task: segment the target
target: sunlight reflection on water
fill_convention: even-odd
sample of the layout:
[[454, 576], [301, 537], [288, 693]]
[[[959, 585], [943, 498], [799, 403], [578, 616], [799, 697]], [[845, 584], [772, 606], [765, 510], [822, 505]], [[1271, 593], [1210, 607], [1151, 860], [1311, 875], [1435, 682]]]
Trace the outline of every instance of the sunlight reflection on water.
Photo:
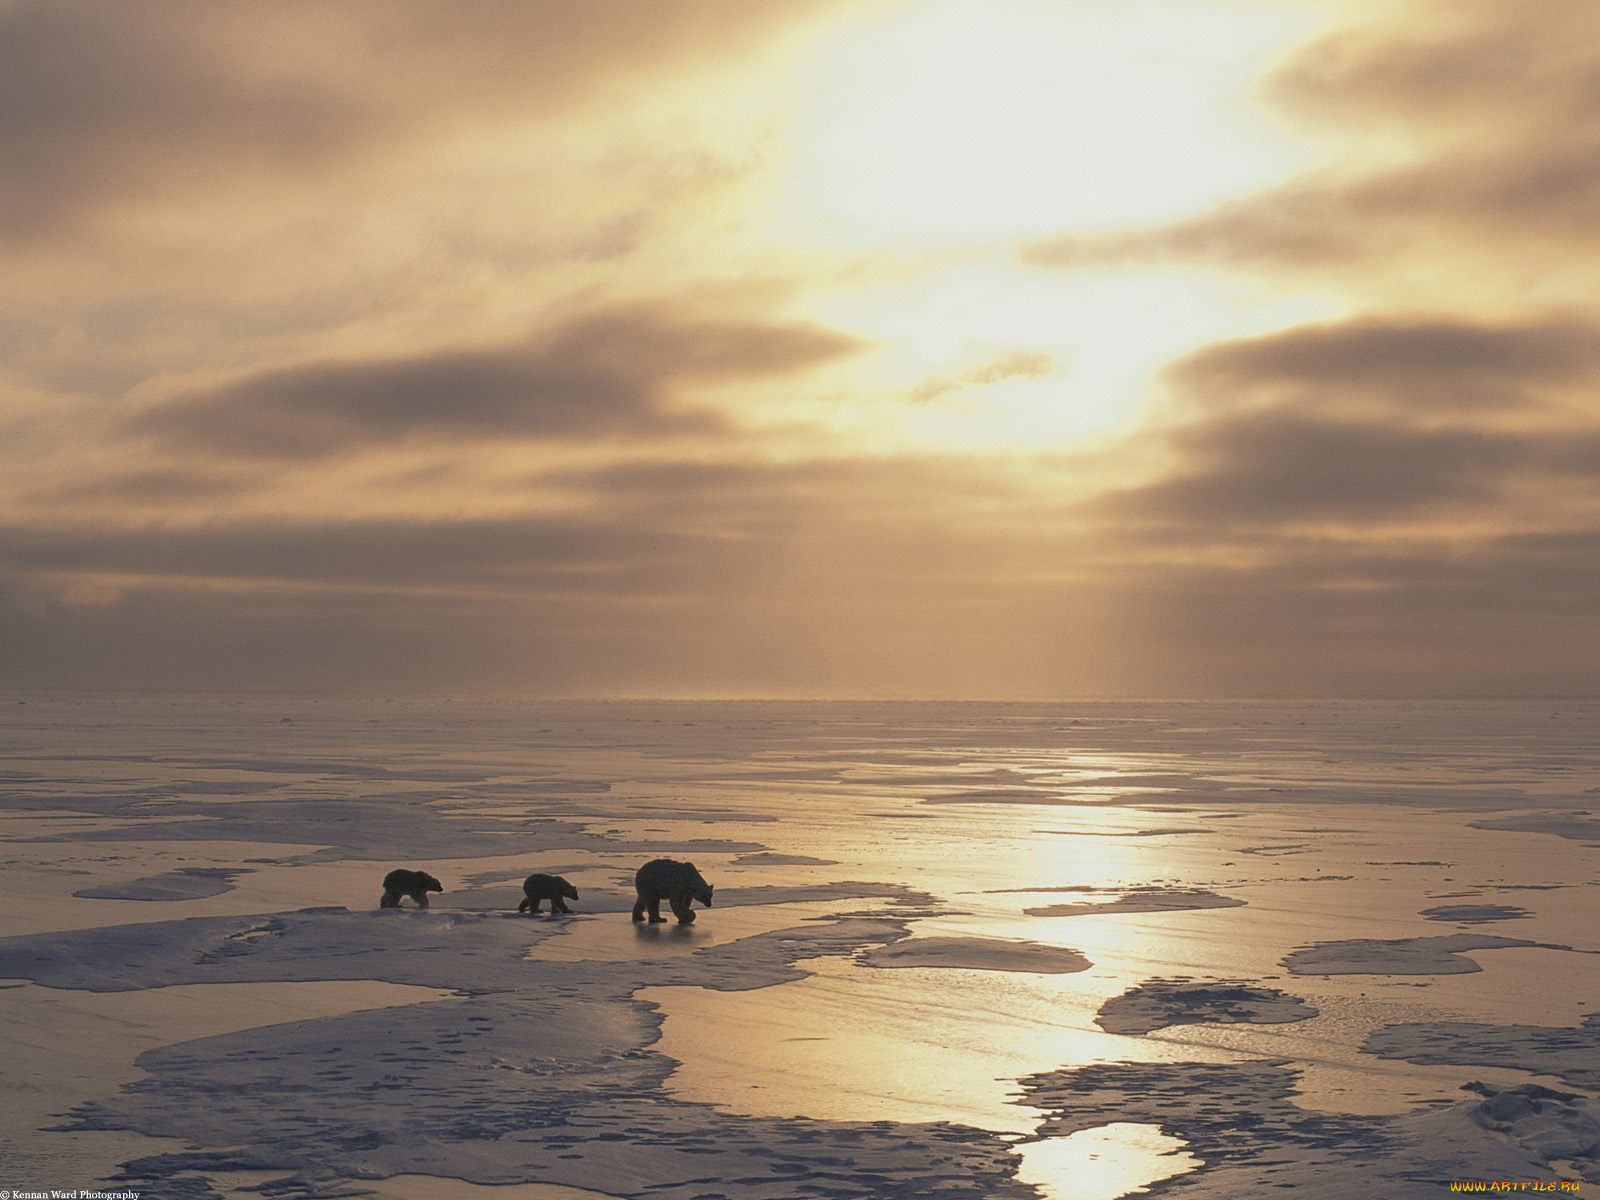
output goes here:
[[[448, 885], [431, 913], [401, 918], [464, 931], [489, 920], [523, 921], [530, 987], [587, 962], [656, 964], [709, 986], [644, 988], [664, 1019], [656, 1050], [679, 1063], [665, 1087], [675, 1097], [758, 1117], [960, 1122], [1014, 1139], [1024, 1179], [1059, 1200], [1104, 1200], [1199, 1166], [1182, 1142], [1149, 1125], [1113, 1124], [1031, 1143], [1044, 1113], [1016, 1102], [1023, 1076], [1097, 1063], [1289, 1061], [1299, 1108], [1332, 1113], [1399, 1113], [1458, 1095], [1465, 1079], [1523, 1082], [1523, 1073], [1472, 1066], [1421, 1066], [1362, 1052], [1368, 1034], [1385, 1024], [1460, 1020], [1572, 1026], [1593, 1010], [1592, 958], [1545, 947], [1489, 949], [1467, 975], [1293, 975], [1283, 956], [1319, 941], [1437, 937], [1457, 930], [1421, 914], [1442, 904], [1517, 904], [1534, 916], [1494, 932], [1592, 949], [1593, 849], [1575, 838], [1471, 826], [1481, 813], [1561, 795], [1586, 806], [1599, 783], [1588, 707], [1554, 723], [1546, 707], [1273, 706], [632, 707], [478, 710], [367, 725], [368, 709], [293, 728], [199, 716], [130, 732], [123, 756], [101, 761], [110, 733], [36, 705], [13, 731], [8, 767], [52, 806], [1, 820], [11, 930], [33, 932], [335, 906], [371, 910], [383, 870], [370, 824], [249, 825], [259, 806], [381, 797], [397, 817], [426, 804], [450, 819], [421, 825], [415, 851]], [[740, 940], [864, 909], [905, 917], [912, 938], [1001, 938], [1078, 951], [1094, 965], [1076, 974], [872, 967], [848, 956], [803, 961], [808, 978], [742, 991]], [[1246, 980], [1305, 999], [1320, 1016], [1286, 1025], [1170, 1024], [1141, 1036], [1108, 1035], [1094, 1020], [1104, 1001], [1153, 979]], [[657, 850], [696, 857], [719, 893], [692, 928], [631, 924], [632, 870]], [[224, 895], [159, 903], [76, 897], [84, 887], [222, 866], [244, 868]], [[577, 1200], [574, 1189], [477, 1187], [411, 1174], [374, 1189], [397, 1200], [480, 1194], [494, 1200]], [[532, 869], [569, 873], [584, 895], [571, 918], [518, 918], [519, 880]], [[1030, 908], [1201, 890], [1245, 902], [1239, 908], [1027, 914]], [[833, 884], [873, 898], [724, 905], [742, 889], [824, 889]], [[57, 1086], [52, 1115], [111, 1086], [97, 1060]], [[157, 1042], [197, 1034], [168, 1004]], [[44, 1112], [24, 1129], [31, 1145], [52, 1146], [62, 1133], [41, 1134]], [[702, 976], [678, 961], [717, 946]], [[144, 1044], [125, 1030], [112, 1039], [120, 1052]], [[615, 841], [588, 843], [574, 827]]]
[[1042, 1115], [1015, 1102], [1017, 1078], [1068, 1064], [1123, 1061], [1230, 1061], [1239, 1056], [1227, 1050], [1205, 1050], [1107, 1034], [1091, 1022], [1106, 993], [1120, 990], [1120, 983], [1083, 974], [1057, 975], [942, 969], [874, 969], [835, 959], [806, 961], [807, 979], [754, 991], [732, 992], [680, 987], [643, 989], [637, 996], [658, 1004], [666, 1017], [656, 1049], [680, 1063], [667, 1085], [672, 1094], [752, 1115], [855, 1121], [956, 1121], [1000, 1132], [1031, 1135]]
[[1155, 1125], [1115, 1123], [1061, 1137], [1021, 1144], [1014, 1148], [1024, 1161], [1016, 1177], [1037, 1187], [1051, 1200], [1115, 1200], [1138, 1188], [1197, 1168], [1202, 1162], [1185, 1151], [1186, 1142], [1162, 1133]]

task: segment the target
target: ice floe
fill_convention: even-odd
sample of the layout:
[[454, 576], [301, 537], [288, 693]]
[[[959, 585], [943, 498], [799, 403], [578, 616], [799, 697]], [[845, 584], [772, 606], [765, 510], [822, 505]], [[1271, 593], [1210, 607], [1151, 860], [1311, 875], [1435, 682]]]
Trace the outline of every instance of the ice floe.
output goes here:
[[858, 959], [866, 965], [887, 968], [941, 968], [1062, 974], [1079, 972], [1090, 968], [1089, 960], [1074, 950], [1031, 942], [969, 937], [921, 937], [868, 949]]
[[1283, 958], [1283, 966], [1296, 975], [1333, 975], [1356, 974], [1387, 975], [1436, 975], [1477, 972], [1482, 968], [1468, 955], [1473, 952], [1504, 948], [1533, 947], [1564, 950], [1569, 947], [1548, 945], [1532, 941], [1488, 935], [1460, 934], [1448, 936], [1389, 939], [1353, 939], [1323, 943], [1294, 951]]
[[1301, 1000], [1272, 988], [1239, 981], [1204, 981], [1155, 979], [1142, 984], [1105, 1002], [1096, 1017], [1096, 1023], [1109, 1032], [1124, 1034], [1144, 1034], [1173, 1025], [1215, 1023], [1285, 1024], [1315, 1018], [1318, 1010]]

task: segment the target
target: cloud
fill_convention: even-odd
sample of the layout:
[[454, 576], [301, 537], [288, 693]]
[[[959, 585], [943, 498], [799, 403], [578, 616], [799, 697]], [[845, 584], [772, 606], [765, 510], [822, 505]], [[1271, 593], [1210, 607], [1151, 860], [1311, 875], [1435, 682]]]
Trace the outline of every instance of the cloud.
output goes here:
[[1588, 281], [1598, 246], [1592, 216], [1600, 195], [1600, 53], [1593, 50], [1591, 5], [1555, 0], [1533, 19], [1490, 0], [1419, 1], [1386, 8], [1369, 26], [1338, 31], [1293, 53], [1269, 79], [1264, 95], [1302, 126], [1335, 130], [1335, 162], [1166, 225], [1071, 233], [1024, 249], [1029, 263], [1062, 268], [1169, 260], [1252, 269], [1275, 286], [1331, 288], [1356, 315], [1200, 347], [1166, 369], [1169, 400], [1121, 450], [1128, 470], [1146, 476], [1080, 505], [1125, 634], [1168, 647], [1201, 692], [1225, 677], [1241, 692], [1592, 690], [1594, 673], [1571, 658], [1600, 648], [1600, 628], [1584, 605], [1595, 583], [1600, 427], [1591, 399], [1600, 373], [1600, 336]]
[[1147, 262], [1174, 261], [1318, 268], [1348, 264], [1374, 254], [1385, 238], [1398, 236], [1355, 218], [1343, 189], [1331, 180], [1307, 179], [1224, 204], [1210, 212], [1157, 227], [1067, 234], [1026, 245], [1021, 252], [1022, 261], [1030, 265], [1068, 269]]
[[90, 531], [36, 526], [0, 528], [0, 562], [13, 571], [34, 574], [79, 573], [149, 578], [410, 588], [446, 586], [463, 592], [493, 584], [525, 589], [586, 577], [615, 587], [615, 575], [655, 561], [686, 558], [696, 547], [710, 546], [712, 538], [655, 526], [609, 521], [600, 516], [527, 515], [469, 519], [386, 518], [305, 521], [241, 520], [186, 526], [150, 526]]
[[0, 670], [13, 685], [48, 688], [121, 686], [138, 689], [190, 687], [239, 691], [316, 689], [344, 693], [389, 689], [435, 694], [439, 688], [545, 693], [620, 690], [654, 666], [657, 639], [681, 639], [695, 631], [675, 614], [606, 603], [590, 595], [551, 599], [531, 607], [526, 598], [484, 594], [465, 601], [457, 594], [318, 591], [313, 597], [286, 591], [199, 588], [187, 583], [146, 581], [95, 597], [0, 576]]
[[657, 71], [746, 52], [758, 38], [815, 15], [819, 4], [771, 6], [728, 0], [692, 0], [651, 8], [616, 0], [484, 0], [465, 20], [458, 6], [437, 0], [394, 5], [359, 2], [335, 5], [251, 0], [225, 5], [179, 0], [153, 5], [87, 5], [17, 0], [0, 7], [0, 184], [0, 243], [70, 232], [96, 216], [142, 205], [183, 203], [223, 195], [234, 198], [370, 168], [380, 155], [459, 132], [465, 125], [490, 126], [545, 118], [651, 84]]
[[1178, 526], [1225, 543], [1247, 529], [1326, 522], [1375, 527], [1403, 519], [1472, 512], [1492, 520], [1513, 485], [1555, 497], [1575, 481], [1600, 473], [1600, 428], [1584, 398], [1600, 374], [1600, 329], [1576, 318], [1496, 323], [1439, 316], [1373, 315], [1207, 345], [1168, 367], [1174, 402], [1129, 452], [1167, 465], [1148, 483], [1108, 491], [1087, 506], [1102, 517]]
[[[1436, 126], [1443, 121], [1470, 119], [1498, 129], [1511, 125], [1547, 126], [1551, 120], [1600, 116], [1592, 89], [1600, 75], [1600, 59], [1582, 35], [1590, 30], [1593, 12], [1583, 0], [1549, 0], [1534, 22], [1490, 0], [1454, 0], [1449, 4], [1396, 5], [1388, 20], [1336, 30], [1299, 49], [1268, 78], [1266, 92], [1274, 101], [1304, 115], [1331, 121], [1378, 119]], [[1538, 79], [1541, 87], [1529, 88], [1529, 79]]]
[[[1001, 495], [989, 473], [977, 464], [907, 459], [760, 462], [745, 456], [719, 462], [667, 459], [544, 472], [527, 481], [530, 494], [561, 493], [557, 508], [506, 516], [451, 519], [426, 515], [361, 519], [243, 516], [186, 523], [131, 520], [71, 524], [43, 519], [0, 527], [0, 666], [10, 679], [52, 684], [99, 680], [135, 686], [460, 686], [534, 691], [813, 692], [835, 685], [863, 694], [918, 688], [930, 673], [958, 691], [1012, 634], [998, 629], [962, 641], [959, 630], [979, 628], [1005, 583], [994, 578], [995, 546], [949, 518], [972, 513], [972, 497]], [[929, 572], [944, 582], [939, 597], [927, 594]], [[968, 579], [984, 593], [976, 605], [961, 582]]]
[[1033, 379], [1046, 377], [1058, 369], [1055, 360], [1048, 354], [1037, 350], [1015, 349], [1001, 354], [973, 368], [954, 374], [934, 377], [921, 383], [910, 393], [910, 403], [926, 403], [969, 387], [997, 383], [1016, 378]]
[[[1155, 496], [1144, 512], [1049, 513], [1023, 482], [1002, 485], [989, 465], [959, 460], [641, 461], [539, 475], [582, 500], [555, 511], [470, 519], [237, 518], [200, 523], [9, 527], [0, 531], [0, 665], [18, 682], [360, 689], [416, 686], [639, 693], [1053, 694], [1340, 693], [1578, 687], [1589, 647], [1600, 651], [1588, 598], [1600, 584], [1600, 533], [1576, 523], [1521, 534], [1322, 531], [1277, 517], [1316, 510], [1350, 513], [1355, 527], [1377, 511], [1339, 486], [1338, 471], [1371, 459], [1378, 430], [1329, 441], [1326, 429], [1267, 424], [1199, 427], [1184, 451], [1223, 479], [1285, 455], [1284, 471], [1312, 468], [1311, 504], [1273, 491], [1279, 477], [1231, 497]], [[1438, 495], [1504, 467], [1503, 451], [1462, 438], [1433, 447], [1403, 444]], [[1392, 445], [1375, 488], [1404, 474]], [[1388, 493], [1398, 509], [1433, 501]]]
[[709, 410], [674, 408], [667, 393], [677, 381], [753, 378], [795, 372], [852, 353], [861, 343], [823, 327], [672, 315], [662, 307], [637, 306], [584, 317], [526, 343], [475, 349], [445, 349], [400, 357], [316, 362], [268, 370], [229, 382], [182, 392], [130, 419], [128, 430], [176, 451], [200, 449], [248, 457], [299, 459], [350, 453], [415, 437], [438, 439], [586, 439], [670, 432], [712, 432], [726, 427], [724, 419]]
[[1344, 407], [1360, 397], [1378, 397], [1404, 413], [1526, 404], [1546, 389], [1566, 387], [1600, 374], [1600, 329], [1574, 318], [1498, 324], [1452, 317], [1371, 315], [1331, 324], [1299, 326], [1265, 336], [1210, 344], [1171, 366], [1168, 374], [1186, 391], [1221, 405], [1315, 389], [1321, 409]]
[[252, 475], [229, 474], [169, 467], [153, 467], [73, 479], [56, 483], [27, 494], [26, 499], [32, 503], [53, 505], [104, 504], [132, 506], [161, 506], [236, 497], [261, 485], [262, 479]]
[[1594, 247], [1593, 211], [1600, 200], [1600, 53], [1592, 48], [1593, 11], [1586, 4], [1554, 0], [1533, 20], [1504, 5], [1469, 0], [1456, 5], [1398, 4], [1386, 19], [1363, 28], [1341, 29], [1296, 51], [1267, 81], [1264, 97], [1295, 118], [1364, 137], [1341, 162], [1163, 226], [1075, 233], [1029, 246], [1023, 256], [1032, 263], [1065, 267], [1156, 260], [1201, 261], [1311, 270], [1380, 266], [1447, 253], [1503, 255], [1504, 245], [1470, 240], [1499, 237], [1529, 248]]
[[[821, 257], [762, 226], [760, 171], [782, 167], [781, 86], [740, 92], [747, 75], [778, 79], [780, 32], [807, 32], [821, 7], [726, 0], [487, 0], [479, 5], [190, 0], [107, 6], [0, 1], [0, 256], [24, 273], [0, 331], [12, 359], [10, 519], [0, 528], [0, 674], [42, 684], [504, 687], [536, 691], [991, 694], [1417, 691], [1577, 686], [1596, 660], [1600, 338], [1590, 288], [1600, 183], [1600, 66], [1588, 3], [1552, 0], [1532, 16], [1491, 0], [1409, 0], [1286, 60], [1266, 94], [1304, 130], [1332, 127], [1341, 161], [1167, 225], [1073, 234], [1027, 252], [1052, 266], [1165, 259], [1260, 269], [1267, 303], [1315, 298], [1350, 317], [1201, 346], [1171, 365], [1142, 429], [1056, 451], [883, 449], [888, 433], [823, 369], [863, 348], [845, 332], [771, 314], [860, 310], [858, 281], [899, 276], [917, 256]], [[873, 391], [932, 402], [990, 383], [1043, 407], [1075, 396], [1030, 385], [1057, 367], [1034, 350], [994, 351], [923, 379], [875, 374], [967, 335], [991, 347], [1028, 345], [1048, 305], [995, 306], [988, 330], [937, 329], [920, 310], [887, 324], [912, 335], [864, 372]], [[740, 417], [805, 411], [812, 384], [829, 388], [812, 409], [868, 439]]]
[[1391, 519], [1428, 506], [1492, 498], [1503, 476], [1530, 460], [1529, 446], [1518, 440], [1462, 427], [1421, 430], [1368, 421], [1332, 420], [1279, 411], [1221, 418], [1170, 434], [1167, 446], [1178, 453], [1180, 465], [1155, 483], [1105, 494], [1094, 505], [1101, 513], [1171, 521], [1221, 532], [1236, 524]]
[[219, 175], [317, 167], [334, 160], [376, 129], [377, 112], [324, 82], [305, 76], [272, 80], [269, 73], [242, 73], [211, 41], [226, 32], [215, 12], [197, 4], [96, 7], [23, 2], [0, 7], [0, 154], [9, 165], [0, 184], [0, 239], [29, 237], [67, 225], [107, 200], [206, 186]]
[[1186, 261], [1307, 270], [1364, 267], [1376, 261], [1408, 259], [1425, 246], [1429, 252], [1470, 249], [1459, 240], [1462, 234], [1505, 237], [1524, 244], [1590, 245], [1593, 232], [1590, 216], [1600, 196], [1600, 130], [1556, 145], [1522, 144], [1488, 152], [1460, 152], [1373, 174], [1323, 172], [1223, 205], [1208, 213], [1159, 227], [1064, 235], [1025, 246], [1021, 258], [1031, 265], [1068, 269], [1143, 262]]
[[1276, 540], [1271, 554], [1223, 564], [1175, 556], [1129, 571], [1109, 588], [1120, 622], [1110, 637], [1139, 639], [1148, 651], [1128, 662], [1129, 689], [1181, 694], [1183, 686], [1242, 695], [1334, 696], [1593, 693], [1600, 631], [1588, 599], [1600, 585], [1600, 537], [1589, 530], [1479, 538], [1398, 538], [1379, 543], [1312, 537]]
[[[523, 499], [557, 490], [566, 497], [557, 508], [506, 515], [448, 518], [426, 515], [293, 519], [259, 515], [192, 521], [73, 524], [60, 519], [0, 526], [0, 570], [35, 576], [71, 575], [349, 588], [537, 591], [550, 588], [640, 599], [733, 584], [741, 576], [764, 572], [790, 532], [818, 530], [826, 537], [852, 524], [870, 531], [905, 530], [980, 498], [1004, 494], [981, 469], [969, 464], [912, 459], [808, 460], [770, 464], [746, 458], [720, 462], [672, 459], [618, 462], [592, 468], [543, 471], [526, 479]], [[893, 552], [878, 544], [872, 553], [888, 559]]]

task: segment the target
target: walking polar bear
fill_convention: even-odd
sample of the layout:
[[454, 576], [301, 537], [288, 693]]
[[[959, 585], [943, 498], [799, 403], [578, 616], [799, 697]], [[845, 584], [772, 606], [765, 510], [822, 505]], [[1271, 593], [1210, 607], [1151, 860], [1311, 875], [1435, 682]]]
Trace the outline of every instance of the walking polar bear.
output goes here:
[[700, 874], [693, 863], [666, 859], [657, 859], [644, 864], [636, 874], [637, 899], [632, 911], [633, 921], [644, 921], [647, 913], [651, 924], [665, 921], [660, 912], [661, 900], [666, 899], [680, 924], [692, 924], [696, 918], [690, 904], [696, 900], [708, 907], [712, 905], [713, 888]]
[[525, 897], [518, 907], [518, 911], [540, 914], [542, 901], [550, 900], [552, 915], [569, 913], [573, 911], [564, 903], [564, 898], [579, 899], [579, 892], [563, 877], [535, 873], [528, 876], [523, 885]]
[[432, 875], [422, 871], [407, 869], [396, 869], [389, 872], [383, 879], [384, 891], [380, 901], [380, 908], [399, 907], [402, 898], [409, 896], [419, 908], [429, 908], [428, 892], [443, 892], [441, 883]]

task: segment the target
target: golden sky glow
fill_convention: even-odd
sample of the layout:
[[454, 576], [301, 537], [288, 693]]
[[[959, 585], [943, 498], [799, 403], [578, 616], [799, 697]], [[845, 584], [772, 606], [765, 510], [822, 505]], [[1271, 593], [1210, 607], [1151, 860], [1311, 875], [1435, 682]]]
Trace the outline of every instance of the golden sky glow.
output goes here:
[[960, 0], [930, 0], [926, 4], [875, 4], [820, 36], [798, 55], [780, 139], [775, 223], [781, 235], [868, 253], [1001, 243], [1078, 228], [1170, 220], [1272, 180], [1307, 156], [1248, 99], [1252, 74], [1292, 37], [1316, 27], [1308, 12], [1295, 6], [1143, 0], [1117, 5], [1018, 0], [998, 10]]
[[213, 6], [180, 0], [107, 8], [0, 0], [0, 268], [13, 283], [0, 302], [0, 671], [20, 685], [490, 689], [538, 693], [1004, 695], [1569, 691], [1593, 688], [1600, 423], [1592, 397], [1600, 355], [1591, 290], [1600, 115], [1582, 3], [1560, 0], [1519, 15], [1487, 0], [1385, 4], [1263, 0], [840, 0], [765, 6], [718, 0]]

